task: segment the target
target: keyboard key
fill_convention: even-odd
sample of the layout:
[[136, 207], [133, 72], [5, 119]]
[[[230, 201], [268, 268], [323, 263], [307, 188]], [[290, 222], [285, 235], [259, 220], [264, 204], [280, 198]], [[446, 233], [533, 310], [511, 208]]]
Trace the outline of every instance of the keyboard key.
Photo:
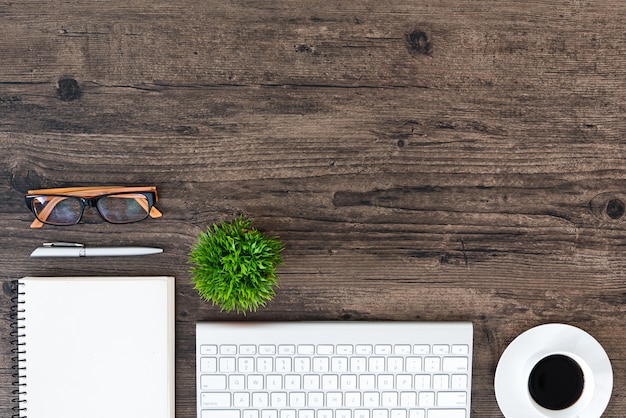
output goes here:
[[265, 388], [264, 383], [264, 376], [260, 375], [248, 375], [247, 382], [248, 380], [248, 389], [251, 390], [257, 390]]
[[309, 407], [320, 407], [324, 406], [324, 403], [325, 397], [323, 392], [312, 392], [308, 393], [308, 402], [307, 402]]
[[210, 408], [231, 407], [231, 397], [230, 393], [201, 393], [201, 404], [203, 408]]
[[371, 372], [383, 372], [385, 369], [385, 361], [384, 357], [370, 357], [369, 359], [368, 370]]
[[283, 380], [283, 376], [281, 375], [268, 375], [266, 378], [266, 386], [265, 386], [268, 391], [279, 390], [283, 388], [282, 384]]
[[273, 370], [273, 359], [270, 357], [261, 357], [257, 358], [257, 366], [256, 371], [258, 372], [265, 373], [272, 372]]
[[340, 373], [343, 372], [347, 372], [348, 370], [348, 359], [345, 357], [333, 357], [331, 360], [331, 371]]
[[240, 414], [239, 411], [227, 410], [203, 410], [201, 413], [201, 418], [240, 418]]
[[422, 359], [419, 357], [407, 357], [406, 360], [406, 370], [407, 372], [411, 372], [413, 373], [422, 371]]
[[200, 352], [201, 355], [215, 355], [218, 353], [218, 349], [216, 345], [201, 345]]
[[376, 388], [376, 379], [374, 375], [360, 375], [359, 378], [359, 387], [362, 391], [367, 390], [371, 390]]
[[278, 350], [278, 354], [281, 355], [291, 355], [295, 354], [295, 346], [293, 345], [279, 345]]
[[242, 345], [239, 347], [239, 351], [241, 355], [255, 355], [256, 353], [256, 346], [254, 345]]
[[254, 368], [255, 360], [253, 357], [240, 357], [238, 360], [237, 370], [240, 372], [246, 373], [255, 372]]
[[319, 345], [317, 348], [317, 354], [320, 355], [333, 355], [334, 353], [334, 346], [332, 345]]
[[407, 408], [413, 407], [417, 406], [417, 394], [414, 392], [402, 392], [400, 395], [400, 404], [399, 406]]
[[317, 375], [305, 375], [303, 378], [303, 389], [308, 390], [316, 390], [320, 388], [320, 377]]
[[394, 376], [392, 375], [379, 375], [377, 381], [377, 388], [380, 390], [384, 390], [393, 389], [394, 387]]
[[213, 373], [217, 371], [217, 358], [201, 358], [200, 361], [200, 369], [202, 373]]
[[392, 346], [390, 345], [385, 345], [376, 345], [374, 348], [374, 353], [378, 355], [381, 355], [392, 354]]
[[377, 392], [364, 392], [363, 395], [363, 406], [366, 407], [375, 407], [380, 405], [380, 394]]
[[441, 359], [438, 357], [427, 357], [424, 361], [424, 371], [430, 373], [439, 372], [441, 369]]
[[450, 348], [449, 345], [440, 345], [436, 344], [438, 345], [433, 345], [432, 350], [433, 354], [440, 355], [449, 354], [449, 352]]
[[353, 418], [370, 418], [370, 411], [368, 410], [362, 409], [358, 409], [354, 411], [353, 412]]
[[401, 357], [389, 357], [387, 360], [387, 368], [386, 370], [390, 372], [402, 372], [404, 369], [404, 359]]
[[289, 394], [289, 407], [296, 408], [300, 408], [306, 406], [306, 394], [302, 392], [293, 392]]
[[287, 393], [283, 392], [274, 392], [270, 394], [270, 402], [271, 406], [275, 408], [278, 407], [278, 408], [287, 406]]
[[468, 357], [443, 357], [443, 371], [448, 372], [453, 372], [468, 371]]
[[355, 354], [360, 355], [369, 355], [373, 354], [373, 347], [370, 345], [357, 345], [355, 348]]
[[354, 408], [355, 407], [360, 407], [361, 405], [361, 393], [359, 392], [346, 392], [344, 402], [346, 407]]
[[466, 405], [467, 401], [467, 396], [466, 392], [439, 392], [437, 396], [437, 406], [442, 407], [462, 407]]
[[245, 376], [241, 375], [230, 375], [228, 379], [228, 388], [231, 390], [243, 390], [245, 387]]
[[468, 355], [469, 353], [469, 346], [467, 345], [453, 345], [452, 348], [451, 353], [454, 355]]
[[394, 346], [394, 354], [399, 355], [407, 355], [412, 354], [411, 346], [409, 345], [398, 345]]
[[381, 395], [381, 405], [389, 408], [398, 406], [398, 393], [396, 392], [383, 392]]
[[338, 389], [339, 385], [338, 384], [338, 376], [336, 375], [323, 375], [322, 378], [322, 389], [325, 390], [334, 390]]
[[424, 390], [431, 389], [431, 376], [429, 375], [416, 375], [415, 378], [415, 389], [420, 390]]
[[435, 396], [434, 392], [420, 392], [418, 396], [418, 405], [421, 407], [430, 407], [435, 406]]
[[409, 418], [426, 418], [425, 412], [426, 411], [422, 409], [416, 410], [418, 409], [412, 409], [410, 410], [409, 411]]
[[458, 390], [463, 390], [467, 389], [468, 378], [467, 375], [452, 375], [451, 384], [451, 389]]
[[341, 392], [328, 392], [326, 395], [326, 406], [335, 408], [340, 407], [342, 406], [343, 402], [343, 393]]
[[267, 393], [259, 392], [255, 392], [252, 396], [252, 406], [256, 408], [267, 408], [269, 405], [269, 394]]
[[236, 370], [236, 359], [233, 357], [223, 357], [219, 359], [219, 371], [222, 373], [226, 373], [235, 372]]
[[250, 394], [246, 392], [237, 392], [233, 394], [233, 406], [235, 407], [242, 408], [249, 407], [250, 405]]
[[357, 387], [357, 376], [355, 375], [342, 375], [341, 374], [339, 384], [340, 382], [340, 389], [344, 390], [349, 390], [356, 389]]
[[260, 345], [259, 348], [259, 354], [262, 355], [272, 355], [276, 354], [276, 347], [273, 345]]
[[433, 388], [436, 390], [445, 390], [449, 389], [449, 376], [447, 375], [437, 375], [433, 376]]
[[315, 411], [311, 410], [300, 410], [298, 413], [298, 418], [315, 418]]
[[265, 410], [261, 412], [261, 418], [278, 418], [278, 411], [274, 410]]
[[351, 358], [350, 359], [350, 372], [365, 372], [367, 369], [367, 359], [364, 357], [353, 357]]
[[407, 390], [412, 388], [412, 383], [413, 379], [412, 375], [406, 374], [402, 375], [397, 375], [396, 378], [396, 388], [400, 390]]
[[222, 390], [226, 390], [227, 386], [227, 381], [225, 375], [202, 375], [200, 379], [202, 391]]
[[300, 355], [314, 355], [316, 350], [314, 345], [298, 345], [297, 349], [297, 353]]
[[224, 345], [220, 346], [220, 354], [225, 355], [232, 355], [237, 354], [237, 346], [235, 345]]
[[388, 410], [386, 410], [376, 409], [372, 411], [372, 418], [389, 418], [389, 414]]
[[406, 410], [392, 410], [390, 416], [390, 418], [407, 418], [407, 414]]
[[349, 355], [353, 354], [353, 346], [351, 345], [337, 345], [336, 350], [336, 354], [339, 355]]
[[295, 410], [281, 410], [280, 413], [280, 418], [297, 418], [297, 415]]
[[284, 383], [285, 389], [290, 390], [297, 390], [301, 389], [301, 376], [299, 375], [289, 374], [291, 375], [286, 375], [284, 379]]
[[414, 345], [413, 348], [413, 354], [422, 355], [426, 355], [430, 354], [430, 346], [421, 344], [422, 345]]
[[432, 409], [428, 411], [428, 418], [466, 418], [465, 410], [459, 409], [452, 409], [454, 410], [446, 409]]
[[244, 410], [243, 413], [242, 418], [259, 418], [259, 411], [255, 410]]
[[330, 370], [330, 362], [329, 358], [325, 357], [317, 357], [313, 359], [313, 371], [318, 373], [322, 373], [327, 372]]
[[275, 371], [283, 373], [291, 372], [292, 370], [292, 359], [289, 357], [277, 357], [275, 361]]
[[311, 359], [307, 357], [297, 357], [294, 361], [294, 371], [300, 373], [307, 373], [311, 371]]

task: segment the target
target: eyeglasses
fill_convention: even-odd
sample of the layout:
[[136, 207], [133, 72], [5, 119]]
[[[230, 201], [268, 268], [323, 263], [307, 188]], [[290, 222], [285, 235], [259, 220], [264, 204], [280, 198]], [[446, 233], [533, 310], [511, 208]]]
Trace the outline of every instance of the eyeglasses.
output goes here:
[[29, 190], [25, 196], [26, 204], [36, 218], [30, 226], [32, 228], [40, 228], [45, 224], [63, 226], [76, 224], [81, 220], [85, 207], [89, 206], [94, 207], [102, 219], [112, 224], [123, 224], [141, 221], [148, 217], [157, 218], [163, 215], [154, 206], [158, 198], [155, 186], [141, 187], [101, 186], [99, 187], [86, 187], [64, 188]]

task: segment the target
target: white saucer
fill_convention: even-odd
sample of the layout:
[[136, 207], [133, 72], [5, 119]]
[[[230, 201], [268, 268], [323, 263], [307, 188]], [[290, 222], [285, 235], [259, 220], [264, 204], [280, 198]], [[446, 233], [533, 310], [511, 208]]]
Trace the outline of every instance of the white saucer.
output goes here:
[[[613, 383], [613, 373], [609, 359], [603, 347], [591, 335], [580, 329], [566, 324], [546, 324], [528, 330], [521, 334], [506, 348], [499, 361], [495, 375], [495, 392], [498, 405], [506, 418], [600, 418], [610, 400]], [[531, 372], [538, 361], [551, 354], [562, 354], [568, 356], [577, 362], [583, 371], [585, 381], [582, 395], [574, 404], [564, 410], [550, 410], [542, 407], [533, 400], [528, 389], [528, 380]]]

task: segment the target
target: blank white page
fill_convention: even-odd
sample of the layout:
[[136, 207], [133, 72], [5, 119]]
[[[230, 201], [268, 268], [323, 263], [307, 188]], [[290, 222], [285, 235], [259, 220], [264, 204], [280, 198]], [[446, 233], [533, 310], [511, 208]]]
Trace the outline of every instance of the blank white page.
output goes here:
[[19, 342], [23, 342], [21, 359], [25, 359], [25, 378], [19, 382], [26, 384], [21, 406], [26, 408], [21, 415], [30, 418], [62, 417], [67, 418], [174, 418], [174, 277], [28, 277], [20, 280], [20, 310], [24, 310], [17, 324], [24, 327]]

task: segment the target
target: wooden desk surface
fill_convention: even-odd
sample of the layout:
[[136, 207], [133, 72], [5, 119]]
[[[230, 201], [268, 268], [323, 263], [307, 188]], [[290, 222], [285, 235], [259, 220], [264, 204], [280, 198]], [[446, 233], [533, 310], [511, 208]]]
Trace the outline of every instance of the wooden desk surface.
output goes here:
[[[10, 416], [11, 384], [8, 281], [27, 275], [164, 274], [176, 276], [177, 417], [194, 417], [194, 325], [198, 320], [236, 319], [201, 301], [189, 283], [187, 256], [196, 235], [210, 224], [244, 213], [256, 219], [257, 228], [282, 237], [286, 246], [279, 293], [268, 307], [246, 317], [251, 320], [472, 320], [475, 325], [472, 417], [501, 417], [494, 395], [493, 376], [500, 354], [518, 334], [540, 323], [563, 322], [585, 329], [601, 342], [611, 359], [615, 375], [613, 396], [604, 417], [623, 417], [626, 410], [626, 261], [625, 250], [626, 154], [626, 66], [625, 3], [617, 1], [352, 1], [333, 6], [331, 2], [257, 1], [107, 1], [0, 2], [0, 265], [3, 281], [0, 362], [0, 416]], [[34, 229], [21, 195], [30, 188], [103, 184], [157, 185], [163, 218], [120, 227], [102, 223], [91, 212], [80, 226]], [[122, 259], [30, 260], [28, 254], [44, 241], [75, 241], [93, 245], [151, 245], [164, 247], [163, 255]]]

